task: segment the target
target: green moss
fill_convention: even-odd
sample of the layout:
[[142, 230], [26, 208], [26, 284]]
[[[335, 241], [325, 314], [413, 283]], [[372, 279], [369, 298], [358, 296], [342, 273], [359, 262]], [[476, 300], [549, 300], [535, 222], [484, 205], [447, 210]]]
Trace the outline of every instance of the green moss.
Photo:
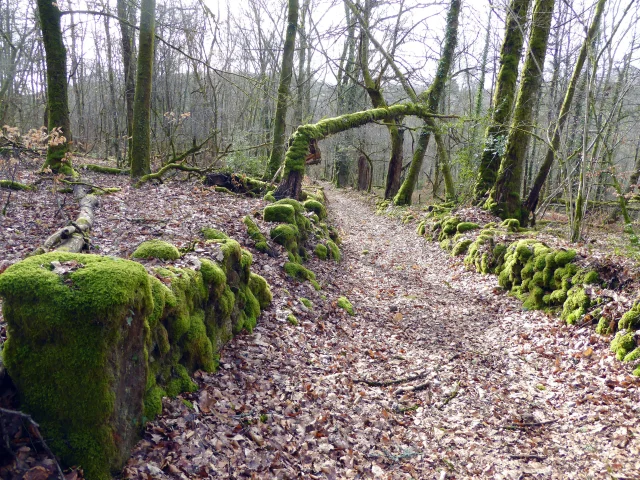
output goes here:
[[550, 299], [549, 304], [554, 305], [563, 305], [567, 298], [567, 291], [566, 291], [562, 289], [558, 289], [553, 291], [550, 295]]
[[610, 346], [611, 350], [615, 353], [618, 360], [622, 360], [632, 351], [636, 349], [636, 346], [632, 332], [625, 333], [619, 332], [612, 341]]
[[336, 244], [336, 243], [331, 240], [327, 240], [326, 245], [327, 248], [331, 258], [338, 263], [341, 259], [341, 254], [339, 248]]
[[186, 368], [182, 365], [177, 364], [173, 369], [173, 374], [166, 387], [166, 394], [170, 397], [175, 397], [181, 393], [186, 392], [191, 392], [196, 391], [198, 387], [196, 383], [192, 381]]
[[465, 239], [455, 244], [452, 250], [452, 255], [455, 256], [461, 255], [466, 253], [469, 247], [473, 242], [473, 241], [469, 239]]
[[293, 206], [286, 204], [279, 204], [277, 201], [276, 203], [268, 206], [264, 208], [263, 215], [265, 221], [270, 222], [278, 222], [291, 224], [295, 224], [295, 210]]
[[462, 222], [457, 225], [456, 229], [458, 233], [462, 233], [480, 228], [480, 227], [477, 223], [469, 222]]
[[595, 284], [599, 282], [599, 274], [595, 271], [580, 270], [575, 273], [571, 281], [574, 285], [587, 284]]
[[212, 228], [208, 227], [204, 227], [201, 231], [202, 235], [206, 240], [210, 240], [227, 239], [229, 238], [227, 234], [219, 230]]
[[308, 211], [314, 212], [318, 217], [321, 220], [327, 217], [327, 212], [325, 206], [320, 202], [316, 200], [311, 199], [304, 202], [304, 208]]
[[337, 306], [341, 308], [347, 312], [351, 316], [355, 315], [353, 306], [349, 300], [346, 297], [342, 296], [338, 298], [337, 302]]
[[204, 370], [208, 372], [213, 372], [217, 366], [214, 360], [212, 343], [208, 337], [204, 321], [204, 311], [197, 311], [190, 317], [189, 324], [189, 329], [184, 337], [183, 344], [183, 349], [184, 355], [183, 360], [189, 371], [200, 369]]
[[162, 412], [162, 398], [166, 396], [166, 392], [159, 386], [156, 385], [146, 392], [144, 400], [144, 416], [148, 419], [152, 419], [161, 414]]
[[625, 362], [632, 362], [636, 361], [640, 359], [640, 348], [636, 348], [624, 356], [623, 360]]
[[567, 264], [573, 261], [576, 256], [576, 250], [560, 250], [555, 255], [555, 262], [559, 267], [563, 267]]
[[421, 221], [418, 225], [416, 231], [417, 235], [422, 236], [424, 236], [426, 229], [426, 223], [425, 221]]
[[318, 244], [315, 249], [315, 253], [318, 258], [322, 260], [326, 260], [328, 256], [328, 250], [326, 246], [322, 244]]
[[561, 318], [569, 324], [574, 324], [584, 315], [585, 315], [591, 303], [590, 297], [588, 296], [583, 288], [577, 286], [570, 289], [567, 294], [567, 299], [564, 304]]
[[252, 272], [249, 277], [248, 285], [256, 299], [258, 300], [261, 309], [267, 308], [271, 304], [272, 300], [272, 295], [268, 284], [266, 280], [261, 276]]
[[454, 216], [452, 217], [448, 217], [444, 219], [442, 224], [442, 228], [439, 240], [442, 240], [447, 237], [451, 236], [457, 232], [457, 226], [460, 222], [460, 219]]
[[301, 265], [297, 263], [293, 262], [287, 262], [284, 266], [285, 273], [291, 277], [300, 281], [311, 280], [315, 280], [315, 274]]
[[530, 292], [523, 304], [523, 308], [526, 310], [538, 310], [543, 309], [545, 305], [544, 298], [544, 291], [542, 288], [535, 286]]
[[290, 313], [290, 314], [287, 315], [287, 322], [293, 326], [298, 326], [299, 323], [297, 319], [294, 315]]
[[302, 297], [300, 297], [299, 300], [303, 305], [309, 309], [311, 309], [313, 308], [313, 304], [309, 299]]
[[637, 330], [640, 326], [640, 307], [637, 303], [631, 310], [625, 313], [619, 321], [618, 326], [618, 330]]
[[611, 321], [607, 318], [603, 316], [600, 318], [596, 328], [596, 333], [600, 334], [601, 335], [608, 335], [612, 333], [613, 333], [610, 327]]
[[[134, 262], [97, 256], [54, 252], [29, 258], [10, 267], [0, 277], [0, 294], [3, 298], [3, 311], [8, 331], [8, 338], [4, 345], [3, 356], [4, 363], [21, 396], [21, 407], [37, 420], [49, 445], [66, 464], [81, 464], [87, 474], [97, 478], [107, 478], [110, 467], [120, 460], [110, 421], [114, 412], [116, 399], [115, 368], [145, 369], [141, 360], [131, 357], [115, 363], [115, 356], [130, 333], [137, 336], [132, 340], [142, 352], [145, 342], [145, 318], [153, 312], [151, 288], [148, 275], [142, 266]], [[141, 423], [142, 408], [137, 412], [133, 409], [126, 421]], [[145, 391], [146, 377], [130, 383], [130, 388]], [[122, 435], [132, 435], [137, 429], [129, 430]]]
[[266, 237], [262, 233], [257, 225], [250, 216], [246, 216], [243, 218], [243, 222], [247, 228], [247, 232], [250, 238], [254, 241], [254, 245], [256, 249], [262, 252], [268, 252], [269, 248]]
[[520, 221], [514, 218], [510, 218], [503, 221], [500, 226], [506, 229], [511, 232], [518, 232], [520, 229]]
[[137, 249], [132, 253], [132, 258], [142, 258], [147, 259], [154, 258], [162, 260], [175, 260], [180, 258], [180, 253], [176, 247], [169, 243], [164, 241], [155, 239], [155, 240], [146, 241], [139, 245]]
[[219, 295], [222, 291], [226, 282], [226, 275], [222, 268], [217, 264], [207, 259], [202, 259], [200, 271], [205, 283], [211, 286], [216, 295]]
[[296, 200], [291, 198], [284, 198], [274, 203], [277, 205], [288, 205], [294, 208], [295, 213], [300, 214], [304, 213], [305, 210], [302, 204]]
[[263, 200], [267, 201], [268, 202], [275, 202], [276, 200], [275, 195], [274, 197], [273, 192], [268, 192], [268, 193], [264, 195]]

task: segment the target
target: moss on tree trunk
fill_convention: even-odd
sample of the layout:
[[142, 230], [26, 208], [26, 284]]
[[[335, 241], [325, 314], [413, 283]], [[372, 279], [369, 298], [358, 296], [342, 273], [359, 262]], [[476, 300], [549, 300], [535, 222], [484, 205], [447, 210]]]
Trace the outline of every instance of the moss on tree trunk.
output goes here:
[[522, 209], [520, 193], [522, 180], [523, 168], [529, 142], [533, 114], [542, 80], [542, 71], [544, 64], [555, 0], [536, 0], [529, 39], [529, 47], [525, 61], [523, 72], [510, 131], [507, 140], [506, 150], [502, 158], [495, 185], [492, 189], [486, 204], [489, 209], [503, 218], [516, 218], [522, 222], [526, 221], [526, 211]]
[[[438, 65], [434, 81], [428, 89], [420, 95], [420, 100], [425, 103], [430, 113], [436, 113], [446, 84], [457, 43], [457, 34], [459, 22], [460, 0], [451, 0], [446, 26], [444, 47]], [[407, 205], [411, 204], [413, 194], [423, 162], [425, 153], [428, 146], [431, 133], [435, 132], [433, 121], [427, 120], [425, 125], [421, 130], [417, 147], [413, 156], [409, 171], [394, 200], [395, 205]], [[442, 171], [445, 177], [450, 176], [445, 181], [449, 187], [454, 186], [448, 166]], [[449, 196], [454, 196], [454, 192], [448, 192]]]
[[142, 0], [141, 9], [138, 61], [134, 105], [132, 140], [130, 152], [131, 164], [131, 177], [137, 178], [151, 173], [150, 160], [150, 124], [151, 100], [154, 54], [155, 24], [155, 0]]
[[288, 17], [286, 33], [283, 52], [282, 64], [275, 117], [274, 119], [272, 148], [264, 180], [271, 180], [278, 170], [283, 160], [285, 140], [286, 118], [290, 96], [290, 88], [293, 66], [293, 59], [295, 47], [295, 41], [299, 9], [298, 0], [288, 0]]
[[55, 131], [49, 142], [46, 160], [43, 168], [50, 168], [54, 173], [74, 174], [68, 154], [71, 137], [71, 132], [68, 106], [66, 53], [61, 30], [61, 14], [57, 4], [49, 0], [37, 0], [37, 6], [46, 58], [48, 130], [51, 135]]
[[493, 101], [493, 112], [491, 123], [487, 128], [485, 135], [484, 148], [481, 155], [478, 176], [473, 194], [477, 203], [485, 197], [494, 184], [500, 164], [500, 158], [504, 150], [508, 129], [508, 122], [510, 118], [516, 93], [516, 86], [518, 75], [518, 67], [522, 53], [527, 14], [532, 0], [512, 0], [509, 6], [504, 40], [501, 48], [500, 59], [500, 67], [496, 83]]

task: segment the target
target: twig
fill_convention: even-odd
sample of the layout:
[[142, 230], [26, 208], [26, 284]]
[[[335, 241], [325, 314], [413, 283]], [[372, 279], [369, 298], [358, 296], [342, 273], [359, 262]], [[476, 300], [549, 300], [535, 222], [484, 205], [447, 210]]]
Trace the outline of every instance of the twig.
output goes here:
[[533, 454], [529, 454], [527, 455], [510, 455], [511, 460], [512, 459], [521, 459], [526, 460], [533, 459], [542, 461], [548, 457], [540, 455]]
[[394, 393], [397, 395], [402, 393], [411, 392], [416, 392], [421, 391], [426, 389], [430, 386], [430, 382], [426, 382], [412, 386], [401, 387], [397, 389]]
[[503, 426], [500, 428], [508, 429], [527, 428], [532, 427], [536, 427], [550, 424], [554, 423], [558, 421], [556, 418], [552, 420], [540, 422], [523, 423], [515, 424], [515, 423], [508, 425]]
[[57, 457], [53, 453], [43, 438], [39, 430], [39, 425], [33, 420], [31, 416], [20, 411], [0, 408], [0, 413], [7, 415], [15, 415], [20, 417], [26, 420], [34, 427], [33, 431], [35, 432], [36, 438], [41, 444], [45, 451], [50, 457], [54, 461], [58, 474], [60, 480], [65, 480], [64, 474], [57, 460]]
[[405, 378], [392, 380], [380, 381], [361, 379], [354, 380], [355, 383], [363, 383], [370, 386], [381, 387], [389, 386], [394, 385], [405, 383], [424, 378], [429, 372], [424, 372]]
[[438, 409], [442, 410], [446, 405], [458, 395], [459, 391], [459, 382], [456, 382], [455, 386], [453, 390], [445, 400], [438, 408]]
[[100, 190], [104, 192], [109, 192], [105, 188], [95, 185], [92, 184], [79, 181], [70, 181], [63, 179], [61, 179], [62, 182], [66, 184], [73, 185], [79, 185], [91, 187], [91, 188]]

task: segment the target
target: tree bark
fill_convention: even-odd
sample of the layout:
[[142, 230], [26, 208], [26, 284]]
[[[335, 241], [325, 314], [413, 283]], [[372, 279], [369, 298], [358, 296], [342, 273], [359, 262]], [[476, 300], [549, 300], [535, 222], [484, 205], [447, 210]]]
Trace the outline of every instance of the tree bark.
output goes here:
[[[446, 27], [444, 48], [438, 64], [436, 75], [430, 87], [420, 95], [420, 100], [424, 102], [430, 113], [436, 113], [449, 73], [456, 47], [459, 15], [461, 0], [451, 0]], [[415, 187], [422, 165], [431, 134], [434, 130], [432, 125], [428, 122], [421, 130], [417, 147], [413, 156], [409, 171], [394, 200], [395, 205], [410, 205]], [[442, 175], [451, 175], [447, 164]], [[453, 187], [453, 181], [451, 177], [445, 182]], [[456, 195], [452, 192], [448, 192], [452, 196]]]
[[285, 137], [286, 117], [289, 100], [289, 92], [293, 67], [293, 60], [299, 8], [298, 0], [288, 0], [288, 17], [286, 33], [283, 51], [283, 55], [280, 79], [275, 116], [274, 119], [272, 148], [265, 176], [265, 180], [270, 179], [276, 174], [283, 160], [284, 153]]
[[125, 21], [130, 21], [129, 9], [126, 0], [117, 0], [117, 14], [120, 20], [119, 22], [121, 34], [121, 39], [122, 57], [124, 70], [125, 90], [126, 115], [127, 121], [127, 157], [130, 159], [133, 131], [133, 110], [135, 91], [135, 69], [134, 48], [133, 38], [131, 34], [131, 27]]
[[150, 158], [150, 129], [151, 99], [153, 72], [154, 56], [155, 8], [156, 4], [155, 0], [142, 0], [141, 9], [137, 74], [134, 105], [132, 145], [130, 150], [131, 156], [131, 178], [137, 178], [151, 173]]
[[556, 153], [560, 145], [561, 134], [565, 125], [578, 83], [583, 66], [587, 56], [587, 51], [595, 36], [598, 30], [600, 21], [603, 13], [606, 0], [599, 0], [596, 9], [593, 19], [579, 53], [560, 111], [553, 134], [550, 147], [547, 150], [544, 161], [539, 170], [531, 190], [523, 206], [527, 210], [526, 214], [534, 213], [539, 201], [541, 190], [548, 176], [554, 161]]
[[47, 156], [43, 168], [49, 168], [55, 173], [74, 174], [68, 153], [71, 137], [71, 133], [68, 102], [66, 53], [61, 30], [61, 14], [57, 5], [49, 0], [37, 0], [38, 11], [46, 57], [48, 130], [50, 135], [57, 131], [50, 140], [47, 150]]
[[512, 122], [507, 142], [505, 154], [502, 158], [495, 185], [492, 189], [485, 206], [503, 218], [516, 218], [523, 222], [527, 219], [522, 208], [520, 193], [521, 188], [523, 167], [530, 137], [530, 132], [533, 114], [542, 80], [543, 71], [555, 0], [536, 0], [533, 15], [528, 49]]
[[500, 54], [500, 66], [492, 103], [494, 107], [491, 122], [485, 133], [484, 147], [480, 160], [478, 176], [474, 190], [474, 200], [477, 205], [484, 199], [495, 182], [508, 130], [508, 122], [511, 116], [516, 92], [516, 86], [518, 75], [518, 66], [521, 59], [527, 15], [532, 0], [511, 0], [508, 11], [505, 34]]

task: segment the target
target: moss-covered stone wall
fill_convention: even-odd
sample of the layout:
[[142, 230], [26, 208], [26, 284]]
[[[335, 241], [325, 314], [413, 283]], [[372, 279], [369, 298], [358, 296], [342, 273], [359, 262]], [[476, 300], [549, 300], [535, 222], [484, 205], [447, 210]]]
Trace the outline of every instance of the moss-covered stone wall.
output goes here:
[[[261, 310], [271, 303], [271, 294], [265, 279], [251, 272], [252, 255], [232, 239], [220, 239], [209, 245], [215, 260], [201, 259], [191, 268], [173, 266], [170, 260], [162, 268], [117, 258], [55, 252], [32, 257], [10, 267], [0, 277], [0, 291], [8, 333], [3, 355], [7, 370], [18, 388], [23, 408], [34, 416], [50, 446], [66, 465], [81, 465], [88, 480], [107, 479], [120, 470], [141, 432], [145, 422], [161, 412], [163, 395], [173, 396], [197, 388], [189, 376], [196, 369], [212, 371], [216, 368], [221, 347], [237, 332], [253, 329]], [[153, 257], [153, 245], [145, 245], [145, 257]], [[166, 253], [167, 245], [161, 245], [160, 254]]]
[[[535, 237], [535, 232], [521, 228], [517, 219], [508, 219], [501, 223], [488, 223], [483, 226], [470, 222], [452, 212], [450, 208], [436, 206], [417, 226], [417, 234], [437, 242], [454, 256], [464, 256], [464, 263], [470, 268], [480, 273], [497, 275], [500, 286], [521, 300], [525, 309], [540, 309], [558, 313], [567, 324], [593, 324], [597, 333], [610, 336], [612, 349], [619, 360], [637, 363], [640, 359], [640, 348], [636, 343], [635, 331], [640, 330], [640, 303], [636, 303], [633, 308], [619, 318], [611, 318], [611, 309], [602, 308], [607, 299], [600, 293], [605, 285], [597, 270], [580, 266], [579, 257], [575, 250], [552, 248]], [[640, 361], [633, 374], [640, 376]]]

